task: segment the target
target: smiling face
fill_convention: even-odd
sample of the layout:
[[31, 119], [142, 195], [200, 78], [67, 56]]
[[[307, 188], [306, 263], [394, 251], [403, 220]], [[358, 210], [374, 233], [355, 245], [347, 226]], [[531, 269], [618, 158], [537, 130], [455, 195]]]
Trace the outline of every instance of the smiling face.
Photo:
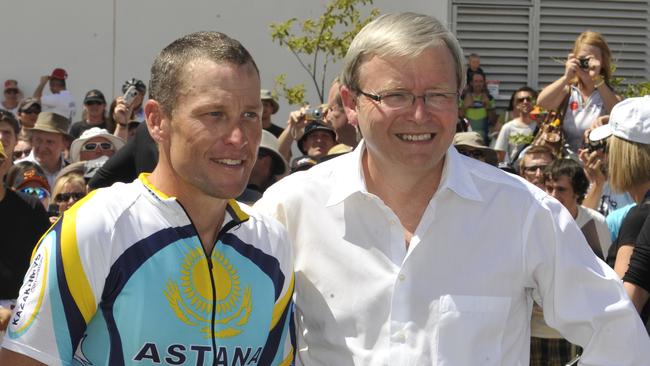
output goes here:
[[[351, 122], [358, 124], [364, 137], [367, 150], [367, 163], [369, 167], [376, 167], [379, 171], [395, 173], [410, 171], [419, 174], [438, 174], [442, 169], [443, 159], [448, 148], [452, 142], [458, 115], [457, 98], [451, 97], [438, 108], [426, 107], [422, 98], [417, 98], [412, 106], [399, 109], [392, 109], [365, 96], [342, 90], [346, 111]], [[406, 91], [420, 97], [426, 92], [457, 93], [454, 61], [448, 49], [442, 46], [427, 49], [414, 58], [370, 56], [359, 68], [359, 88], [366, 93], [378, 94], [388, 91]]]
[[516, 110], [522, 115], [528, 115], [531, 111], [533, 107], [534, 101], [534, 97], [531, 92], [527, 91], [521, 91], [516, 94], [514, 99], [515, 105]]
[[255, 162], [261, 137], [261, 125], [262, 103], [260, 99], [260, 79], [253, 64], [236, 65], [205, 60], [195, 60], [187, 64], [183, 72], [184, 82], [173, 112], [171, 118], [164, 116], [161, 122], [161, 130], [170, 130], [160, 142], [162, 152], [167, 157], [161, 160], [162, 164], [170, 164], [165, 168], [172, 170], [180, 185], [173, 189], [180, 190], [193, 191], [197, 190], [210, 197], [225, 199], [236, 197], [243, 191]]

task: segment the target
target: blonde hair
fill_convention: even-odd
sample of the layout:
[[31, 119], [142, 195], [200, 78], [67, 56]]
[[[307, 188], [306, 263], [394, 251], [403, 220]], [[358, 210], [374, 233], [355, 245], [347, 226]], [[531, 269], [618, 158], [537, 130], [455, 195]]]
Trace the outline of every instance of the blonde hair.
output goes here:
[[83, 176], [75, 172], [71, 172], [60, 177], [56, 181], [52, 193], [53, 198], [60, 193], [61, 193], [65, 185], [65, 184], [69, 183], [76, 184], [82, 187], [84, 191], [87, 191], [86, 184], [85, 180]]
[[619, 192], [625, 192], [636, 186], [650, 181], [650, 145], [628, 141], [615, 136], [612, 136], [609, 140], [608, 168], [609, 172], [609, 182], [614, 191]]
[[600, 33], [592, 31], [585, 31], [577, 37], [574, 44], [573, 53], [576, 54], [581, 46], [588, 45], [598, 48], [601, 52], [601, 58], [602, 56], [600, 74], [608, 85], [611, 77], [611, 52], [607, 43]]

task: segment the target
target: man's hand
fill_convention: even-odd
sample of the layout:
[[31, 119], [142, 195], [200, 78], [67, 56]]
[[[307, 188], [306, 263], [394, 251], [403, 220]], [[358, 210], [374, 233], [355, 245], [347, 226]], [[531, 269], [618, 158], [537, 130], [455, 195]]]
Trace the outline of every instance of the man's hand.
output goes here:
[[9, 308], [0, 307], [0, 331], [5, 331], [7, 327], [12, 314], [12, 312]]
[[45, 85], [48, 81], [49, 83], [50, 77], [49, 75], [48, 75], [43, 75], [45, 76], [41, 76], [39, 83], [41, 85]]

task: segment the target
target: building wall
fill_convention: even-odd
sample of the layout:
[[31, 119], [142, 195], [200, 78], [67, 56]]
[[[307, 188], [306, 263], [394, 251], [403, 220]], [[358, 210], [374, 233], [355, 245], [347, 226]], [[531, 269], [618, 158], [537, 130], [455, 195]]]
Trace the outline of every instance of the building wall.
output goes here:
[[[49, 74], [54, 67], [63, 67], [69, 72], [68, 87], [81, 107], [83, 96], [88, 90], [96, 88], [104, 92], [108, 99], [121, 94], [121, 85], [125, 80], [136, 77], [148, 82], [150, 65], [158, 52], [173, 40], [187, 33], [202, 30], [214, 30], [221, 31], [241, 41], [252, 54], [260, 69], [263, 87], [272, 89], [274, 77], [281, 73], [289, 73], [288, 84], [304, 82], [310, 92], [307, 99], [316, 103], [317, 99], [306, 73], [302, 70], [292, 54], [271, 40], [269, 29], [271, 23], [284, 21], [293, 17], [301, 19], [318, 16], [325, 8], [325, 0], [140, 0], [59, 0], [55, 1], [37, 0], [1, 1], [0, 42], [3, 46], [0, 58], [0, 80], [16, 79], [25, 95], [32, 95], [40, 76]], [[412, 11], [433, 15], [447, 23], [449, 12], [448, 0], [417, 0], [401, 1], [375, 0], [373, 7], [383, 12]], [[290, 108], [281, 100], [281, 109], [274, 121], [283, 126]], [[338, 69], [335, 65], [329, 69], [328, 78], [333, 78]]]

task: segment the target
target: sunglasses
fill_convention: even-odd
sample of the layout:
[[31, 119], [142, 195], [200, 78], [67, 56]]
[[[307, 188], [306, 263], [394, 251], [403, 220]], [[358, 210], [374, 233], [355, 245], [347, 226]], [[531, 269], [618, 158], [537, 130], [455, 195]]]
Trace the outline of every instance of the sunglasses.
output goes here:
[[516, 103], [521, 103], [525, 101], [532, 103], [533, 102], [533, 98], [529, 96], [525, 97], [519, 98], [516, 98]]
[[31, 107], [27, 109], [21, 111], [21, 113], [28, 114], [37, 114], [41, 112], [41, 109], [36, 107]]
[[25, 194], [37, 197], [40, 200], [44, 199], [50, 196], [50, 194], [46, 189], [38, 187], [27, 187], [22, 189], [21, 188], [21, 192]]
[[71, 192], [69, 193], [60, 193], [56, 195], [54, 199], [55, 199], [56, 203], [67, 202], [72, 198], [75, 202], [79, 200], [84, 197], [87, 194], [83, 192]]
[[17, 94], [19, 93], [18, 89], [8, 89], [4, 91], [6, 94]]
[[105, 104], [99, 101], [89, 101], [83, 104], [90, 106], [95, 105], [100, 105]]
[[23, 150], [14, 150], [13, 155], [14, 160], [23, 158], [29, 156], [29, 155], [31, 152], [31, 148]]
[[476, 159], [480, 160], [485, 158], [485, 154], [480, 150], [470, 149], [458, 149], [458, 152], [462, 154], [463, 155]]
[[113, 149], [113, 144], [109, 142], [103, 142], [99, 143], [91, 142], [83, 145], [81, 151], [95, 151], [99, 148], [104, 151]]
[[543, 171], [542, 172], [546, 169], [547, 165], [536, 165], [534, 166], [524, 166], [523, 168], [525, 172], [530, 173], [535, 173], [539, 170]]

